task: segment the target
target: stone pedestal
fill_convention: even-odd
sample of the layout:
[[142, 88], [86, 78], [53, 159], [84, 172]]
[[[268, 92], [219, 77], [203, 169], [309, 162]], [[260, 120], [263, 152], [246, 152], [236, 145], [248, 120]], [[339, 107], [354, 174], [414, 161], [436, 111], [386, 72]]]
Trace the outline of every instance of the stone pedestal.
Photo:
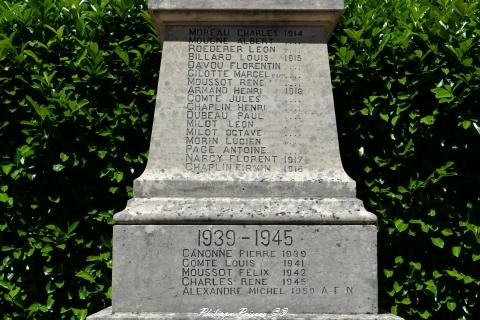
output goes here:
[[344, 8], [342, 0], [266, 1], [150, 0], [149, 7], [163, 43], [163, 53], [149, 158], [146, 170], [134, 183], [134, 197], [123, 211], [114, 215], [117, 224], [114, 228], [112, 307], [87, 318], [91, 320], [110, 319], [218, 319], [222, 318], [311, 319], [400, 319], [391, 315], [378, 315], [376, 216], [366, 211], [355, 195], [355, 183], [345, 174], [340, 158], [326, 42]]
[[123, 313], [112, 313], [112, 308], [108, 308], [89, 317], [90, 320], [201, 320], [236, 319], [271, 319], [294, 320], [402, 320], [402, 318], [389, 314], [359, 314], [351, 315], [329, 314], [289, 314], [282, 316], [274, 317], [269, 314], [265, 315], [260, 315], [256, 317], [250, 316], [251, 317], [245, 316], [245, 317], [234, 315], [227, 315], [222, 317], [221, 315], [201, 315], [198, 313], [187, 313], [183, 314], [175, 313]]

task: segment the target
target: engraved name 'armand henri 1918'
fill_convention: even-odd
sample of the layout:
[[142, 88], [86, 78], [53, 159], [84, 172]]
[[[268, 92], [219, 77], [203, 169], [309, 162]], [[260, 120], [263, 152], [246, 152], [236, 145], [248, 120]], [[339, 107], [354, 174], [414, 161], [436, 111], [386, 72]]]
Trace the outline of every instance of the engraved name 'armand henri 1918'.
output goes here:
[[312, 255], [319, 254], [301, 247], [311, 248], [311, 245], [305, 246], [303, 237], [293, 229], [266, 227], [251, 227], [238, 230], [226, 228], [197, 228], [191, 247], [181, 249], [181, 281], [182, 295], [267, 295], [271, 296], [282, 295], [350, 295], [354, 293], [354, 288], [350, 285], [341, 285], [323, 284], [311, 279], [311, 272], [320, 272], [309, 261]]
[[[218, 171], [258, 172], [262, 171], [303, 172], [306, 156], [297, 143], [302, 140], [301, 126], [305, 116], [308, 116], [309, 107], [304, 102], [305, 91], [301, 74], [309, 70], [297, 45], [304, 40], [304, 36], [312, 36], [302, 28], [259, 28], [239, 27], [219, 28], [215, 27], [203, 28], [193, 28], [184, 29], [188, 34], [186, 81], [187, 85], [185, 115], [186, 126], [185, 139], [185, 169], [190, 172], [199, 173]], [[275, 103], [271, 103], [274, 96]]]

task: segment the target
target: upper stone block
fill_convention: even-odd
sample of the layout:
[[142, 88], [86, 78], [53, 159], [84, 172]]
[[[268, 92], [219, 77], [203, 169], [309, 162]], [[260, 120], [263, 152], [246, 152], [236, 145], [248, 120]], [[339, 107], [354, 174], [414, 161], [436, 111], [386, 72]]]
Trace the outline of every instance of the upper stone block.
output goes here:
[[148, 6], [154, 20], [161, 39], [163, 42], [166, 25], [203, 25], [231, 25], [263, 23], [280, 23], [284, 25], [302, 25], [323, 26], [327, 40], [343, 12], [344, 6], [343, 0], [258, 0], [149, 0]]
[[346, 174], [341, 163], [332, 92], [326, 40], [321, 26], [197, 26], [168, 26], [165, 38], [149, 156], [146, 170], [134, 183], [134, 195], [142, 198], [165, 197], [236, 197], [350, 198], [355, 197], [355, 183]]
[[149, 0], [149, 8], [153, 10], [221, 10], [225, 9], [234, 10], [243, 10], [247, 9], [256, 10], [343, 10], [345, 1], [341, 0], [264, 0], [224, 0], [220, 1], [216, 0]]
[[326, 41], [343, 9], [343, 0], [303, 1], [269, 0], [265, 1], [229, 0], [220, 1], [204, 0], [150, 0], [149, 8], [161, 37], [164, 41], [156, 107], [148, 163], [145, 171], [134, 183], [134, 193], [137, 198], [188, 197], [227, 197], [250, 198], [269, 197], [292, 198], [355, 198], [355, 183], [345, 174], [340, 157]]

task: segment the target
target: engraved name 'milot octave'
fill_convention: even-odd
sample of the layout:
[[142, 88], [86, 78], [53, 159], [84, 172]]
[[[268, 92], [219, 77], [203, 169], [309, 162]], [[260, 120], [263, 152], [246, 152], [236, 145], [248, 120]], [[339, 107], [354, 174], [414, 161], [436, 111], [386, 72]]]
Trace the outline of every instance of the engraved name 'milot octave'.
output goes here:
[[[294, 140], [300, 136], [301, 115], [300, 107], [304, 93], [301, 76], [297, 72], [302, 65], [302, 56], [296, 47], [302, 42], [303, 32], [300, 28], [196, 28], [184, 28], [188, 32], [187, 59], [187, 84], [185, 116], [186, 125], [185, 140], [185, 169], [190, 172], [201, 173], [216, 171], [263, 172], [267, 171], [302, 172], [306, 156], [296, 149]], [[281, 122], [279, 129], [274, 132], [266, 130], [265, 122]], [[281, 97], [281, 103], [276, 104], [268, 103], [268, 97], [273, 95]], [[272, 151], [272, 141], [283, 146]]]
[[309, 255], [313, 254], [307, 249], [301, 249], [302, 243], [298, 233], [291, 229], [259, 228], [241, 232], [231, 229], [206, 229], [198, 228], [193, 238], [189, 240], [193, 246], [181, 248], [181, 278], [181, 295], [186, 296], [236, 295], [261, 296], [348, 296], [354, 294], [354, 287], [346, 283], [339, 284], [325, 283], [320, 283], [311, 279], [312, 272], [318, 272], [318, 266], [309, 263]]

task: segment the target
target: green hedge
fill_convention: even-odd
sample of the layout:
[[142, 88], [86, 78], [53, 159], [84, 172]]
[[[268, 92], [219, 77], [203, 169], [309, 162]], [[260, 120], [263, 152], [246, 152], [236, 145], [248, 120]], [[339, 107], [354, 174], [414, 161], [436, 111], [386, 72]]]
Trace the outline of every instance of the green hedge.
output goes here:
[[83, 319], [89, 313], [110, 305], [111, 263], [111, 233], [113, 213], [122, 209], [131, 195], [132, 180], [142, 172], [146, 160], [160, 58], [160, 48], [143, 1], [66, 0], [0, 1], [0, 211], [0, 261], [0, 319]]
[[[132, 180], [142, 172], [146, 160], [160, 55], [160, 48], [143, 0], [0, 0], [0, 213], [0, 319], [79, 319], [110, 304], [112, 215], [123, 208], [131, 193]], [[410, 319], [473, 319], [480, 314], [480, 168], [480, 111], [480, 19], [478, 1], [452, 0], [349, 0], [342, 20], [330, 43], [331, 63], [343, 159], [346, 170], [358, 183], [358, 190], [367, 207], [379, 216], [380, 290], [381, 307]]]
[[376, 213], [379, 219], [380, 307], [409, 319], [478, 319], [480, 315], [480, 51], [480, 1], [444, 0], [350, 0], [343, 20], [330, 44], [332, 74], [344, 165], [349, 173], [357, 182], [359, 196], [370, 211]]

